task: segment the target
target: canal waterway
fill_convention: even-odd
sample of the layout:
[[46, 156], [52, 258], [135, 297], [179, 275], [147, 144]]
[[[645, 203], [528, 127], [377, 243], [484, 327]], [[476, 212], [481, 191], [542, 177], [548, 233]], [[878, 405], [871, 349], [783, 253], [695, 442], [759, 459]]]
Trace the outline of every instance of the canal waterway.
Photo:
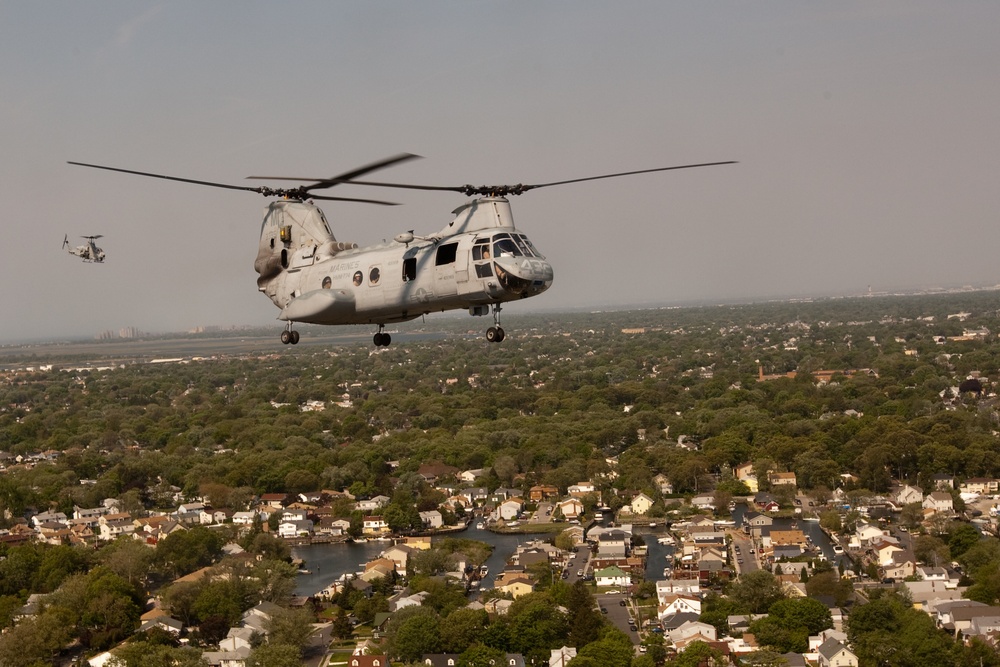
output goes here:
[[[364, 543], [315, 544], [293, 547], [292, 557], [304, 560], [303, 567], [309, 572], [298, 575], [295, 594], [301, 596], [312, 596], [324, 589], [344, 574], [362, 571], [366, 562], [378, 557], [380, 553], [393, 545], [387, 541], [371, 541]], [[474, 523], [467, 530], [445, 536], [477, 540], [492, 545], [494, 549], [486, 562], [489, 571], [482, 581], [482, 588], [492, 588], [495, 575], [503, 570], [507, 560], [516, 550], [518, 546], [537, 539], [544, 540], [548, 535], [499, 534], [476, 528]]]

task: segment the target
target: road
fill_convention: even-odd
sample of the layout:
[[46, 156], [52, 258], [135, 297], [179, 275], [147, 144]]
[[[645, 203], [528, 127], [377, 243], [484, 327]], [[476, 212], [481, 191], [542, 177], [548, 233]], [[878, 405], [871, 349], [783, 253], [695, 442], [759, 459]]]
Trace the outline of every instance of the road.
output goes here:
[[756, 551], [750, 538], [740, 536], [740, 534], [735, 532], [731, 533], [733, 538], [732, 543], [732, 560], [738, 574], [754, 571], [760, 569], [756, 553], [751, 554], [751, 550]]
[[641, 639], [638, 632], [630, 628], [630, 625], [633, 621], [632, 606], [623, 606], [622, 602], [626, 601], [627, 595], [623, 593], [615, 593], [613, 594], [601, 594], [595, 595], [599, 606], [606, 611], [606, 618], [618, 628], [627, 634], [634, 645], [641, 644]]

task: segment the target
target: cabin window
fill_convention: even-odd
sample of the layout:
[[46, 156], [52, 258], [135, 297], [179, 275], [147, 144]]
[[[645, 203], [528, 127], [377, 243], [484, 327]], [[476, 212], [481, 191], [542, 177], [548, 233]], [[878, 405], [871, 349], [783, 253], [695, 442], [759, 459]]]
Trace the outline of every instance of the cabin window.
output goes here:
[[492, 277], [493, 274], [491, 266], [488, 262], [483, 264], [477, 264], [476, 266], [477, 278], [487, 278]]
[[380, 270], [377, 266], [370, 269], [369, 277], [369, 281], [371, 285], [375, 285], [379, 282], [380, 278]]
[[489, 239], [477, 239], [472, 251], [473, 255], [473, 260], [476, 261], [486, 260], [490, 259]]
[[440, 266], [455, 263], [457, 256], [458, 243], [449, 243], [439, 247], [437, 251], [435, 265]]
[[360, 286], [363, 281], [363, 275], [361, 271], [356, 271], [353, 276], [353, 284], [356, 286]]
[[323, 278], [322, 283], [322, 289], [330, 289], [332, 286], [332, 281], [330, 276], [327, 276]]
[[403, 281], [408, 282], [416, 279], [416, 257], [404, 259], [403, 266]]

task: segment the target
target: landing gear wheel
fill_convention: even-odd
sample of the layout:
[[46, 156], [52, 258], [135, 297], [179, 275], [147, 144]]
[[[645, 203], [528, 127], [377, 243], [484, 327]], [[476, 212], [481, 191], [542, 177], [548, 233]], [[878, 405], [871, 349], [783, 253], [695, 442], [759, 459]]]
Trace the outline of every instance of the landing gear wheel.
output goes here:
[[295, 345], [299, 342], [300, 338], [299, 332], [293, 330], [290, 333], [290, 344]]
[[391, 338], [390, 334], [384, 332], [383, 337], [383, 346], [389, 347], [387, 346], [389, 346], [391, 342]]
[[291, 343], [292, 336], [290, 330], [285, 330], [281, 332], [280, 337], [281, 343], [286, 345]]
[[373, 338], [373, 342], [376, 347], [380, 347], [382, 346], [382, 342], [383, 334], [380, 332], [375, 334]]
[[487, 342], [499, 342], [503, 341], [505, 337], [505, 333], [503, 329], [500, 325], [500, 316], [501, 305], [498, 303], [492, 305], [492, 312], [495, 326], [488, 328], [486, 334]]

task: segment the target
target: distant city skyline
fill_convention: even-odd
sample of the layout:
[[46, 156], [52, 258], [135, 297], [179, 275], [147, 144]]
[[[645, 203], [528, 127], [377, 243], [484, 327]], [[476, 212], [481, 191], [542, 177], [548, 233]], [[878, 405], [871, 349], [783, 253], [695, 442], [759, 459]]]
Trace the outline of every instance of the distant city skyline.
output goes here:
[[[115, 3], [100, 0], [85, 4], [8, 3], [0, 11], [0, 87], [0, 192], [6, 205], [7, 244], [0, 267], [0, 342], [87, 336], [129, 325], [150, 332], [181, 331], [204, 325], [280, 325], [275, 307], [257, 290], [253, 264], [265, 199], [252, 194], [86, 169], [65, 164], [74, 160], [241, 186], [250, 175], [328, 177], [406, 150], [425, 158], [380, 172], [377, 180], [434, 185], [541, 183], [673, 165], [733, 160], [738, 164], [566, 185], [511, 197], [515, 222], [555, 267], [554, 287], [536, 299], [507, 305], [504, 313], [851, 295], [1000, 283], [994, 255], [1000, 241], [999, 155], [1000, 52], [998, 3], [851, 0], [835, 4], [595, 2], [490, 3], [284, 3], [279, 11], [267, 3]], [[442, 229], [466, 198], [458, 194], [342, 186], [330, 191], [337, 196], [382, 198], [403, 204], [395, 207], [322, 202], [337, 240], [369, 245], [411, 229], [419, 236]], [[59, 248], [63, 240], [100, 234], [105, 263], [88, 265]]]

